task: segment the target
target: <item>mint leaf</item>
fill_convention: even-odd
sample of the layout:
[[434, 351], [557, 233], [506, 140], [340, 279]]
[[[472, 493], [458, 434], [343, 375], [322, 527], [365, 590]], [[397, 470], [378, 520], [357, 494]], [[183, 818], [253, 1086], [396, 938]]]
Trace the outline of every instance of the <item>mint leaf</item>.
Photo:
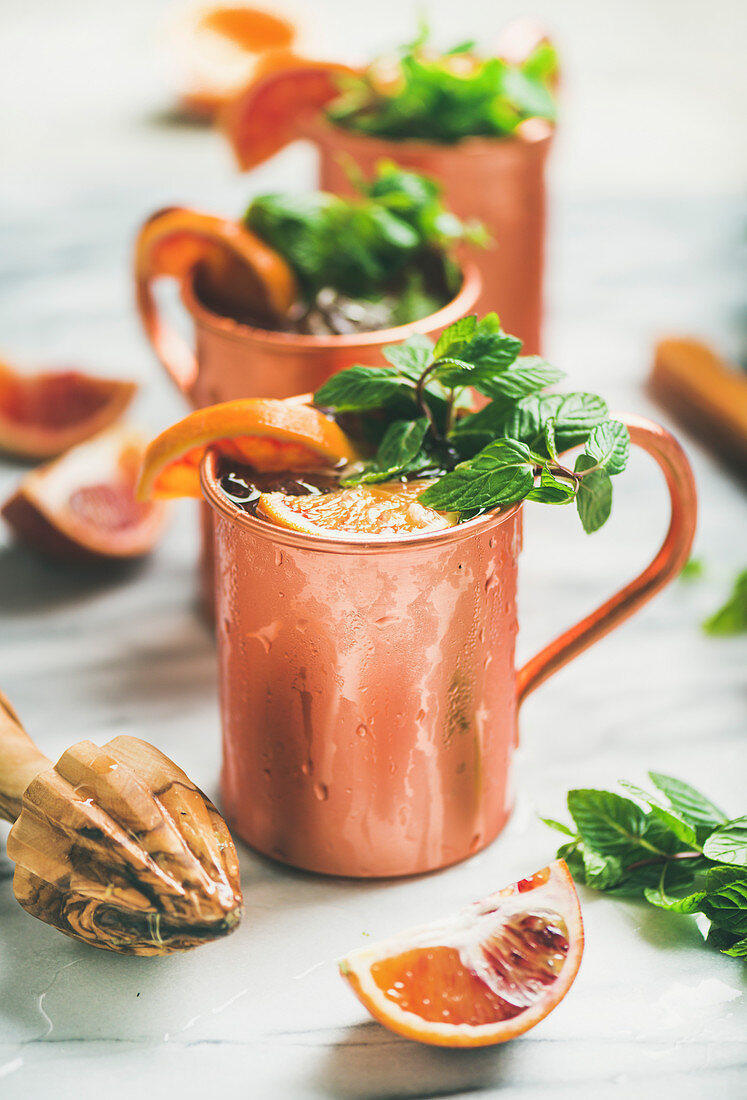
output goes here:
[[416, 382], [433, 357], [433, 343], [427, 336], [420, 334], [415, 334], [399, 345], [387, 345], [382, 350], [383, 357], [402, 374]]
[[663, 792], [677, 811], [696, 828], [704, 826], [717, 826], [727, 821], [726, 815], [708, 799], [693, 787], [683, 781], [651, 770], [648, 775], [657, 788]]
[[747, 957], [747, 936], [730, 947], [722, 950], [724, 954], [735, 957]]
[[545, 825], [573, 838], [577, 835], [566, 825], [554, 819], [542, 817], [540, 819]]
[[590, 789], [576, 789], [568, 792], [567, 801], [569, 811], [584, 842], [606, 854], [626, 856], [634, 849], [639, 848], [647, 826], [646, 816], [636, 803], [612, 792]]
[[718, 636], [727, 636], [747, 632], [747, 569], [736, 578], [731, 596], [724, 605], [703, 623], [703, 628], [707, 634]]
[[607, 520], [611, 512], [612, 502], [612, 483], [609, 475], [604, 469], [589, 469], [595, 465], [594, 459], [584, 453], [577, 457], [575, 472], [582, 472], [589, 470], [588, 474], [579, 481], [576, 496], [577, 510], [586, 534], [597, 531]]
[[477, 315], [465, 315], [444, 330], [436, 343], [433, 353], [433, 359], [438, 360], [447, 356], [458, 357], [457, 349], [474, 334], [477, 324]]
[[575, 498], [575, 489], [566, 482], [558, 479], [546, 468], [542, 468], [540, 476], [540, 485], [533, 488], [527, 495], [526, 499], [548, 504], [560, 505], [569, 503]]
[[644, 893], [645, 898], [653, 905], [666, 910], [687, 914], [692, 914], [700, 911], [701, 904], [707, 895], [705, 891], [698, 891], [681, 898], [671, 897], [659, 889], [645, 888]]
[[698, 846], [696, 833], [694, 828], [682, 818], [655, 803], [650, 803], [651, 813], [663, 824], [683, 843], [694, 848]]
[[493, 399], [507, 398], [516, 400], [532, 393], [539, 391], [548, 385], [556, 383], [564, 378], [565, 374], [538, 356], [518, 357], [515, 363], [499, 374], [492, 373], [486, 377], [477, 377], [473, 384], [478, 391]]
[[747, 934], [747, 884], [740, 882], [735, 882], [721, 888], [718, 892], [714, 893], [709, 892], [703, 901], [701, 907], [703, 913], [716, 924], [734, 934], [740, 936]]
[[596, 889], [606, 889], [619, 883], [624, 874], [621, 862], [617, 857], [610, 855], [602, 855], [597, 851], [585, 844], [580, 847], [584, 864], [585, 880], [588, 885]]
[[[416, 420], [397, 420], [390, 424], [382, 440], [373, 463], [357, 477], [347, 480], [345, 484], [370, 483], [384, 481], [404, 472], [410, 472], [410, 468], [421, 454], [421, 449], [429, 427], [428, 419], [424, 417]], [[429, 463], [428, 457], [423, 455], [421, 468]]]
[[591, 430], [608, 418], [608, 408], [606, 402], [597, 395], [580, 392], [575, 392], [563, 396], [555, 414], [555, 432], [558, 449], [563, 451], [584, 442]]
[[585, 446], [585, 453], [603, 468], [611, 475], [620, 473], [625, 469], [629, 457], [630, 439], [627, 427], [619, 421], [607, 420], [593, 428]]
[[559, 461], [555, 438], [555, 419], [552, 417], [546, 421], [544, 426], [545, 444], [546, 453], [553, 462], [558, 463]]
[[499, 439], [490, 444], [473, 458], [461, 463], [429, 487], [420, 497], [421, 503], [440, 511], [472, 511], [509, 505], [523, 499], [531, 490], [534, 484], [533, 461], [529, 449], [517, 440]]
[[706, 857], [715, 861], [742, 866], [747, 866], [747, 816], [730, 821], [718, 828], [704, 841], [703, 852]]
[[355, 365], [332, 376], [314, 393], [314, 402], [317, 406], [333, 408], [339, 413], [364, 411], [384, 407], [398, 401], [403, 397], [414, 397], [414, 385], [396, 370], [389, 368], [374, 368], [361, 365]]

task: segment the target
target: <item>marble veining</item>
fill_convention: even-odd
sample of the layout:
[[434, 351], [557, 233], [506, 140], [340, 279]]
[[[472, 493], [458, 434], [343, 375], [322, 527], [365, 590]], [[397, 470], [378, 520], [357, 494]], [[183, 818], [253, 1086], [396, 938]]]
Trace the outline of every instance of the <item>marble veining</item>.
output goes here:
[[[685, 437], [702, 498], [696, 553], [708, 567], [702, 581], [672, 586], [640, 614], [537, 691], [523, 708], [514, 782], [519, 798], [509, 826], [493, 845], [464, 864], [424, 878], [386, 883], [327, 880], [280, 867], [239, 846], [247, 917], [232, 937], [178, 958], [129, 959], [87, 949], [27, 916], [12, 898], [9, 861], [0, 855], [0, 1096], [4, 1098], [152, 1095], [202, 1097], [216, 1090], [264, 1100], [380, 1100], [477, 1095], [505, 1100], [742, 1097], [747, 1089], [747, 1000], [741, 963], [705, 950], [695, 921], [581, 891], [588, 942], [578, 981], [562, 1005], [531, 1033], [504, 1048], [466, 1052], [431, 1050], [399, 1039], [372, 1022], [336, 973], [335, 958], [373, 938], [447, 913], [547, 863], [558, 843], [537, 815], [561, 816], [568, 787], [642, 781], [650, 767], [693, 781], [734, 814], [744, 812], [746, 639], [707, 639], [697, 623], [721, 602], [746, 555], [747, 517], [743, 492], [709, 455]], [[158, 122], [152, 83], [125, 86], [123, 60], [133, 54], [150, 7], [143, 0], [129, 7], [115, 61], [117, 95], [91, 104], [85, 127], [79, 99], [52, 104], [68, 147], [48, 151], [58, 174], [48, 174], [31, 137], [43, 130], [41, 100], [31, 99], [27, 147], [14, 120], [15, 158], [0, 177], [0, 334], [5, 355], [29, 362], [66, 362], [139, 379], [143, 388], [130, 418], [152, 432], [175, 420], [184, 407], [155, 364], [135, 321], [127, 272], [133, 228], [149, 210], [175, 200], [239, 212], [251, 191], [312, 178], [308, 150], [290, 149], [250, 181], [235, 175], [216, 136]], [[144, 737], [175, 758], [211, 797], [217, 797], [219, 735], [213, 643], [196, 610], [197, 518], [191, 504], [177, 505], [168, 535], [149, 562], [106, 574], [55, 567], [17, 548], [0, 532], [0, 683], [49, 757], [86, 736], [100, 743], [122, 732]], [[740, 349], [738, 282], [744, 220], [740, 202], [711, 193], [670, 198], [629, 189], [616, 197], [561, 191], [553, 206], [546, 341], [547, 357], [568, 371], [574, 388], [599, 389], [618, 408], [658, 416], [643, 389], [654, 337], [665, 330], [702, 333], [733, 354]], [[606, 529], [587, 540], [572, 514], [539, 506], [527, 509], [520, 587], [521, 660], [641, 568], [664, 533], [665, 492], [650, 460], [638, 455], [616, 486], [615, 516]], [[23, 467], [0, 463], [0, 496], [9, 494]], [[69, 34], [96, 15], [96, 5], [77, 0]], [[21, 42], [26, 16], [12, 19], [13, 41]]]

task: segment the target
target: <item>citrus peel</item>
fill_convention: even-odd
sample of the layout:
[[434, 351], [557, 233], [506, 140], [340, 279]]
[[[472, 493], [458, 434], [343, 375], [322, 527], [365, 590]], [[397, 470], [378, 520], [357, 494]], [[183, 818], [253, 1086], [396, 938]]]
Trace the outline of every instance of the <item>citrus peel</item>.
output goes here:
[[295, 400], [248, 398], [230, 401], [197, 410], [165, 431], [150, 443], [145, 454], [137, 494], [142, 500], [200, 496], [199, 466], [206, 451], [211, 446], [230, 459], [262, 471], [304, 470], [324, 467], [331, 468], [353, 461], [358, 457], [354, 446], [338, 425], [315, 408]]

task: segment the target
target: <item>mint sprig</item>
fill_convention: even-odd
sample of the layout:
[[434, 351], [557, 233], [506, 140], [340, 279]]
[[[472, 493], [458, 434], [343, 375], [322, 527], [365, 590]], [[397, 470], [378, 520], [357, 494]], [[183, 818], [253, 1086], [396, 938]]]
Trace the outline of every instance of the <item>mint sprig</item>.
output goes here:
[[574, 828], [547, 817], [541, 820], [568, 838], [558, 850], [558, 857], [565, 859], [576, 881], [617, 896], [638, 898], [664, 910], [686, 914], [703, 914], [710, 923], [706, 941], [728, 955], [747, 956], [747, 816], [731, 819], [702, 793], [680, 779], [649, 771], [650, 780], [658, 790], [655, 794], [626, 783], [621, 784], [634, 797], [628, 798], [614, 792], [591, 789], [569, 790], [567, 804]]
[[[437, 55], [428, 45], [428, 26], [422, 26], [418, 37], [401, 50], [398, 62], [387, 58], [385, 83], [379, 80], [376, 62], [359, 77], [345, 78], [342, 84], [342, 94], [328, 109], [328, 116], [340, 126], [366, 133], [397, 139], [415, 138], [448, 144], [473, 135], [503, 136], [513, 133], [524, 119], [531, 117], [555, 118], [553, 83], [558, 68], [556, 52], [548, 42], [542, 42], [522, 64], [511, 64], [499, 58], [480, 58], [476, 56], [474, 42], [463, 42]], [[454, 55], [471, 55], [471, 65], [453, 65]], [[392, 64], [398, 64], [397, 80], [391, 81]]]
[[[435, 345], [423, 335], [383, 350], [389, 366], [381, 368], [356, 365], [331, 377], [315, 394], [315, 403], [339, 414], [360, 414], [366, 423], [366, 439], [379, 445], [371, 459], [347, 472], [346, 485], [426, 473], [435, 479], [420, 497], [422, 503], [440, 511], [457, 512], [465, 519], [492, 508], [506, 507], [525, 499], [553, 505], [575, 503], [585, 531], [596, 531], [609, 517], [612, 501], [612, 478], [625, 470], [630, 440], [625, 424], [610, 419], [604, 399], [589, 393], [543, 394], [544, 387], [562, 380], [564, 373], [537, 356], [521, 357], [521, 341], [502, 330], [498, 316], [492, 313], [480, 319], [473, 315], [462, 317], [443, 332]], [[572, 468], [563, 464], [561, 452], [582, 445], [584, 449]], [[489, 400], [485, 407], [474, 413], [467, 411], [474, 389]]]

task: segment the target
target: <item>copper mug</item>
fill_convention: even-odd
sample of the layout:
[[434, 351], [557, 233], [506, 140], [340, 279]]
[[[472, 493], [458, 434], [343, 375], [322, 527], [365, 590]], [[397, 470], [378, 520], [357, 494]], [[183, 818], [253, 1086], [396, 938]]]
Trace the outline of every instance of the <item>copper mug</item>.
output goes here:
[[216, 605], [223, 740], [222, 796], [224, 812], [233, 830], [257, 851], [299, 868], [343, 876], [398, 876], [428, 871], [457, 862], [489, 844], [501, 830], [511, 810], [508, 779], [517, 737], [517, 711], [522, 700], [550, 675], [619, 624], [677, 575], [688, 557], [696, 523], [696, 494], [691, 468], [677, 441], [661, 427], [641, 418], [624, 415], [633, 442], [652, 454], [665, 475], [672, 504], [668, 534], [652, 562], [638, 577], [516, 671], [514, 661], [517, 567], [521, 541], [521, 505], [447, 529], [387, 540], [308, 535], [269, 524], [240, 510], [219, 489], [216, 455], [207, 454], [201, 470], [203, 494], [215, 513]]
[[470, 137], [450, 146], [421, 140], [395, 141], [349, 131], [318, 116], [299, 124], [300, 135], [312, 141], [320, 153], [319, 182], [321, 189], [344, 195], [356, 193], [348, 169], [353, 161], [368, 179], [373, 175], [376, 164], [383, 159], [392, 160], [403, 167], [435, 178], [443, 185], [445, 205], [461, 218], [481, 221], [492, 239], [488, 247], [465, 246], [464, 254], [479, 267], [484, 288], [476, 306], [480, 314], [497, 310], [505, 330], [522, 338], [525, 354], [540, 353], [543, 304], [543, 275], [546, 211], [545, 166], [553, 134], [552, 124], [540, 119], [528, 119], [508, 138]]
[[[285, 398], [299, 393], [314, 392], [330, 375], [359, 362], [374, 366], [385, 366], [382, 348], [401, 342], [417, 332], [436, 337], [444, 328], [475, 308], [481, 289], [480, 273], [472, 262], [463, 265], [461, 288], [452, 300], [436, 312], [417, 321], [387, 329], [351, 335], [318, 336], [293, 334], [260, 329], [215, 313], [202, 302], [196, 290], [197, 271], [193, 268], [181, 281], [181, 299], [194, 325], [194, 349], [177, 331], [159, 309], [153, 288], [154, 278], [137, 277], [136, 294], [141, 321], [153, 349], [172, 380], [194, 409], [237, 398], [258, 397]], [[202, 511], [201, 591], [204, 610], [211, 619], [213, 595], [211, 513], [206, 507]]]

